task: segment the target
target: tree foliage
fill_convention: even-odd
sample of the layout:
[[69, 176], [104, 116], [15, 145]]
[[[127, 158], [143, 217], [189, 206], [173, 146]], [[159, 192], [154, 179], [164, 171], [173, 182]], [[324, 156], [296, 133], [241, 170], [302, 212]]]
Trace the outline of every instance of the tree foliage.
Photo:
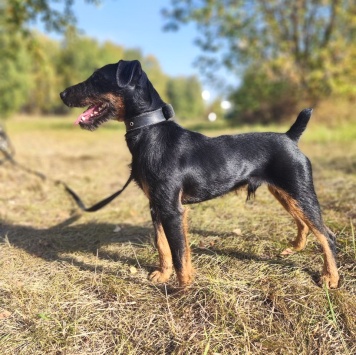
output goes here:
[[19, 109], [24, 103], [26, 99], [24, 98], [31, 86], [30, 75], [30, 60], [27, 54], [27, 48], [20, 33], [12, 33], [6, 30], [4, 23], [4, 19], [0, 17], [0, 111], [3, 115], [7, 115], [13, 111]]
[[[153, 55], [143, 56], [141, 50], [136, 48], [125, 48], [111, 42], [100, 43], [94, 39], [80, 35], [75, 27], [75, 18], [72, 8], [74, 0], [0, 0], [0, 108], [2, 117], [21, 111], [28, 113], [64, 113], [68, 110], [59, 99], [59, 92], [68, 86], [85, 79], [96, 69], [108, 63], [114, 63], [121, 59], [131, 60], [136, 59], [140, 60], [145, 70], [163, 99], [169, 102], [173, 100], [178, 105], [175, 109], [178, 116], [203, 116], [203, 108], [200, 83], [196, 78], [170, 78], [161, 69], [159, 62]], [[31, 25], [39, 21], [43, 23], [47, 31], [55, 31], [61, 33], [64, 38], [60, 41], [56, 41], [31, 30]], [[101, 0], [86, 0], [87, 3], [98, 4]], [[193, 106], [190, 113], [189, 105]], [[180, 83], [184, 82], [183, 86], [174, 82]]]
[[[296, 98], [308, 97], [312, 103], [333, 93], [356, 97], [355, 83], [356, 75], [355, 55], [356, 41], [356, 2], [352, 0], [296, 0], [292, 2], [285, 0], [171, 0], [171, 5], [163, 11], [166, 21], [166, 29], [175, 30], [184, 24], [191, 22], [196, 24], [200, 34], [196, 41], [203, 53], [197, 62], [208, 77], [213, 78], [217, 68], [223, 65], [239, 77], [246, 70], [242, 83], [242, 92], [238, 90], [232, 97], [238, 101], [241, 94], [245, 99], [247, 94], [253, 102], [252, 109], [256, 103], [262, 89], [265, 98], [269, 97], [267, 86], [272, 85], [276, 91], [279, 86], [289, 86], [286, 96], [297, 87]], [[263, 84], [255, 93], [252, 86], [255, 80]]]
[[[19, 0], [0, 0], [0, 15], [3, 19], [5, 26], [15, 31], [20, 31], [24, 33], [29, 33], [29, 26], [37, 21], [39, 21], [43, 23], [47, 31], [64, 32], [68, 25], [73, 25], [75, 22], [75, 18], [72, 7], [75, 0], [33, 0], [29, 1]], [[101, 0], [84, 0], [88, 3], [99, 4]]]
[[110, 63], [115, 63], [122, 59], [136, 59], [140, 60], [144, 69], [157, 90], [165, 101], [173, 104], [178, 118], [185, 117], [197, 117], [202, 116], [204, 110], [201, 95], [201, 86], [196, 77], [169, 77], [163, 72], [157, 59], [153, 55], [143, 56], [139, 49], [127, 49], [111, 42], [100, 43], [94, 39], [78, 34], [74, 28], [69, 28], [61, 41], [53, 40], [40, 33], [31, 33], [31, 50], [29, 50], [27, 40], [19, 33], [15, 36], [0, 31], [0, 102], [1, 118], [16, 112], [21, 112], [33, 114], [61, 114], [69, 112], [68, 108], [60, 101], [59, 94], [64, 88], [86, 79], [96, 69]]
[[176, 78], [172, 78], [168, 81], [167, 90], [167, 95], [171, 104], [172, 104], [177, 113], [179, 113], [179, 117], [183, 119], [190, 118], [195, 118], [201, 116], [204, 111], [204, 106], [203, 101], [201, 97], [201, 93], [202, 89], [200, 84], [196, 77], [180, 77]]

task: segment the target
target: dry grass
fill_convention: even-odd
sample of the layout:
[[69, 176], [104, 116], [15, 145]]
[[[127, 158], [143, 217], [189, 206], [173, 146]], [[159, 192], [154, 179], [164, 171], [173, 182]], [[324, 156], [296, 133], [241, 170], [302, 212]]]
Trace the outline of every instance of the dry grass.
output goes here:
[[[277, 256], [296, 234], [295, 224], [264, 187], [258, 189], [256, 200], [245, 204], [245, 193], [234, 194], [190, 207], [190, 226], [193, 260], [197, 273], [195, 282], [189, 292], [175, 291], [175, 277], [166, 285], [155, 286], [147, 280], [147, 275], [156, 265], [158, 257], [154, 248], [147, 199], [134, 185], [130, 186], [119, 199], [95, 214], [78, 214], [74, 204], [61, 187], [7, 165], [0, 165], [0, 219], [0, 354], [7, 354], [309, 354], [356, 354], [356, 254], [354, 224], [356, 217], [356, 136], [346, 142], [318, 140], [315, 125], [302, 138], [302, 147], [314, 164], [315, 183], [326, 222], [337, 233], [339, 250], [338, 263], [343, 280], [341, 289], [328, 292], [315, 284], [322, 267], [321, 250], [314, 237], [310, 236], [306, 250], [283, 259]], [[112, 193], [126, 181], [130, 157], [124, 141], [124, 131], [111, 124], [92, 134], [72, 127], [69, 120], [19, 120], [8, 122], [8, 131], [16, 148], [18, 161], [55, 179], [62, 179], [81, 195], [88, 205]], [[117, 225], [122, 230], [114, 232]]]

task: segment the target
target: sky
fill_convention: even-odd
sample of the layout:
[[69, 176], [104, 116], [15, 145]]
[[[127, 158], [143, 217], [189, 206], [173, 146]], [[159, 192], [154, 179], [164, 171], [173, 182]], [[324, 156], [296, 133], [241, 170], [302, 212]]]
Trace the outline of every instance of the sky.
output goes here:
[[[73, 7], [75, 15], [77, 19], [77, 27], [84, 31], [85, 35], [95, 38], [101, 41], [109, 40], [119, 45], [122, 45], [127, 48], [139, 48], [144, 55], [153, 54], [159, 61], [163, 72], [171, 76], [175, 76], [184, 75], [184, 76], [195, 75], [199, 77], [202, 83], [204, 78], [201, 77], [198, 69], [192, 64], [201, 52], [199, 48], [194, 44], [194, 40], [197, 36], [197, 31], [194, 24], [183, 25], [178, 31], [172, 32], [163, 31], [164, 20], [160, 10], [165, 7], [169, 7], [170, 0], [103, 0], [99, 6], [87, 3], [83, 0], [75, 0]], [[206, 84], [202, 88], [211, 91], [213, 96], [217, 96], [217, 90]], [[44, 31], [39, 24], [39, 29]]]

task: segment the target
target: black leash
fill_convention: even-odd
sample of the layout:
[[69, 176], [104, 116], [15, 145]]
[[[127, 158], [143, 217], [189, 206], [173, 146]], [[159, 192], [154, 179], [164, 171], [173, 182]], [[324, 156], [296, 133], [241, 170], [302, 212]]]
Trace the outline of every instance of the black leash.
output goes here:
[[80, 209], [86, 212], [94, 212], [102, 208], [108, 204], [123, 192], [133, 179], [132, 175], [130, 175], [127, 181], [123, 187], [110, 196], [88, 208], [84, 205], [82, 201], [77, 194], [64, 183], [65, 182], [59, 181], [55, 181], [62, 184], [67, 192], [72, 196], [74, 200], [77, 204]]
[[[0, 160], [0, 164], [9, 161], [14, 166], [31, 174], [35, 175], [44, 181], [48, 180], [52, 181], [56, 184], [60, 184], [64, 187], [66, 192], [72, 197], [77, 205], [82, 211], [89, 212], [94, 212], [104, 207], [121, 194], [127, 187], [133, 179], [132, 172], [127, 181], [122, 188], [106, 198], [90, 207], [86, 207], [78, 195], [64, 182], [60, 180], [55, 180], [48, 177], [42, 173], [26, 167], [19, 163], [14, 159], [15, 151], [5, 130], [0, 125], [0, 151], [4, 154], [4, 159]], [[156, 124], [168, 120], [174, 116], [174, 109], [170, 104], [166, 104], [157, 110], [145, 113], [131, 118], [127, 122], [125, 121], [127, 131], [128, 132]]]
[[43, 181], [48, 180], [52, 180], [56, 185], [60, 184], [64, 187], [66, 192], [73, 198], [77, 205], [80, 209], [86, 212], [94, 212], [102, 208], [108, 204], [122, 193], [127, 187], [133, 179], [131, 174], [123, 187], [108, 197], [90, 207], [86, 207], [78, 195], [64, 182], [60, 180], [54, 180], [48, 177], [44, 174], [35, 170], [30, 169], [23, 165], [19, 163], [14, 159], [15, 151], [11, 143], [9, 138], [4, 129], [0, 125], [0, 151], [3, 153], [4, 157], [0, 162], [2, 164], [8, 161], [14, 166], [30, 174], [34, 175], [38, 177]]

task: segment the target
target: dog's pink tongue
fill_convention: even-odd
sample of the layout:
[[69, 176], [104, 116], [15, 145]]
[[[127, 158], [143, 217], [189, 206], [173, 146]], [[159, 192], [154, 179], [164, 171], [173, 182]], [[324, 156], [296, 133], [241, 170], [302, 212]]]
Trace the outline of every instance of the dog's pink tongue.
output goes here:
[[93, 113], [94, 113], [96, 106], [94, 106], [89, 108], [81, 114], [79, 115], [75, 122], [76, 125], [80, 123], [80, 122], [84, 122], [88, 120]]

